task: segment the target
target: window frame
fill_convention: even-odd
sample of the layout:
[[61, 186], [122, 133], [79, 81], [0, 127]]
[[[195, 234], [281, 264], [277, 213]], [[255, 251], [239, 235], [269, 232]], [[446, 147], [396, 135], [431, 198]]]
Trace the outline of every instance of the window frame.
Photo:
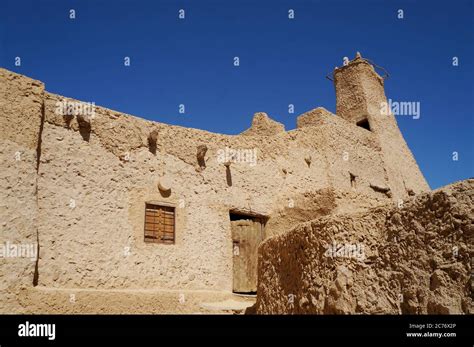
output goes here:
[[[176, 208], [173, 204], [151, 201], [149, 202], [145, 202], [144, 214], [143, 235], [143, 239], [145, 243], [150, 244], [155, 244], [172, 245], [176, 244]], [[165, 239], [166, 235], [165, 234], [171, 233], [166, 231], [165, 215], [157, 217], [162, 220], [162, 225], [161, 230], [156, 230], [155, 231], [156, 227], [150, 228], [146, 228], [152, 224], [159, 224], [157, 223], [147, 222], [147, 214], [150, 210], [153, 211], [159, 211], [159, 213], [166, 213], [166, 211], [172, 211], [173, 220], [172, 227], [172, 238]], [[157, 218], [155, 215], [151, 217]], [[161, 236], [157, 235], [155, 234], [161, 234]]]

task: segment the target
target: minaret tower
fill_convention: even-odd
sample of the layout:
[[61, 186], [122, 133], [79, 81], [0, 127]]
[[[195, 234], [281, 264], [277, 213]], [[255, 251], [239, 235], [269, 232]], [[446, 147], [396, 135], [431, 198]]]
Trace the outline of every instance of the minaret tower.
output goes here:
[[385, 79], [376, 72], [372, 63], [357, 53], [355, 59], [342, 66], [335, 69], [333, 74], [336, 93], [336, 115], [373, 133], [381, 148], [383, 155], [388, 183], [394, 199], [402, 199], [407, 196], [430, 189], [420, 170], [398, 127], [395, 117], [388, 108], [384, 87]]

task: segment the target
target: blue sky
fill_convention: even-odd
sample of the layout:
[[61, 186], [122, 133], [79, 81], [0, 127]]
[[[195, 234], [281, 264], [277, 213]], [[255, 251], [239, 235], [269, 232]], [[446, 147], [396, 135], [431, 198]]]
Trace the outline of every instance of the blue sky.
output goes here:
[[[357, 51], [388, 70], [390, 77], [386, 82], [386, 95], [393, 100], [421, 102], [421, 118], [416, 120], [408, 116], [397, 117], [400, 128], [420, 167], [432, 188], [474, 176], [474, 152], [472, 136], [474, 125], [473, 65], [474, 59], [473, 1], [452, 0], [448, 1], [343, 0], [323, 1], [134, 1], [3, 0], [0, 6], [0, 66], [43, 81], [48, 91], [90, 102], [151, 120], [235, 135], [249, 127], [254, 113], [260, 111], [267, 112], [272, 118], [285, 124], [287, 129], [295, 128], [297, 115], [321, 105], [335, 113], [335, 96], [333, 84], [324, 77], [347, 56], [352, 59]], [[185, 20], [178, 19], [178, 9], [185, 9]], [[295, 10], [295, 19], [288, 20], [288, 9]], [[397, 19], [397, 9], [404, 9], [404, 19]], [[295, 104], [295, 114], [288, 114], [288, 104]], [[69, 18], [69, 9], [77, 11], [75, 20]], [[452, 66], [453, 56], [459, 57], [459, 66]], [[185, 104], [185, 114], [178, 113], [179, 104]], [[130, 66], [124, 66], [125, 56], [131, 57]], [[233, 65], [235, 55], [240, 58], [240, 66]], [[15, 57], [21, 57], [21, 66], [15, 66]], [[459, 159], [453, 162], [453, 152], [459, 152]]]

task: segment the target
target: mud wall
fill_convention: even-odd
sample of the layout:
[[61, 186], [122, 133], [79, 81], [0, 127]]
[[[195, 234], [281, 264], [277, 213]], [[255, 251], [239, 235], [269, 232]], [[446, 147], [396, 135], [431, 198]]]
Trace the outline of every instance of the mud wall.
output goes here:
[[[42, 83], [1, 69], [2, 153], [8, 166], [2, 170], [2, 213], [7, 221], [2, 235], [9, 239], [21, 237], [39, 242], [40, 251], [36, 271], [33, 263], [25, 264], [29, 276], [24, 276], [20, 269], [8, 273], [8, 284], [20, 277], [31, 284], [36, 273], [37, 283], [43, 287], [64, 288], [133, 289], [232, 290], [232, 247], [230, 229], [229, 210], [237, 209], [270, 217], [266, 229], [267, 237], [286, 231], [290, 225], [322, 215], [363, 210], [391, 201], [396, 196], [372, 187], [390, 187], [392, 183], [386, 172], [387, 163], [376, 135], [322, 109], [315, 109], [304, 115], [297, 129], [289, 131], [263, 113], [256, 113], [250, 129], [239, 135], [229, 136], [148, 121], [101, 107], [94, 107], [93, 117], [82, 117], [58, 110], [58, 105], [65, 101], [80, 102], [43, 91]], [[176, 245], [147, 244], [143, 240], [145, 202], [162, 202], [176, 206]], [[163, 177], [170, 183], [171, 193], [164, 195], [156, 187]], [[25, 151], [21, 163], [11, 161], [17, 150]], [[204, 158], [198, 159], [197, 152], [203, 144], [207, 149]], [[149, 137], [154, 130], [157, 134], [155, 147], [150, 146]], [[235, 156], [249, 149], [254, 157]]]
[[474, 219], [473, 199], [474, 195], [474, 180], [470, 179], [448, 186], [432, 193], [422, 194], [398, 207], [388, 206], [374, 208], [369, 212], [322, 217], [299, 225], [286, 233], [267, 239], [259, 248], [259, 269], [257, 302], [256, 311], [261, 314], [351, 314], [355, 313], [374, 314], [438, 314], [473, 313], [471, 263], [474, 252], [473, 245], [474, 231], [472, 227]]
[[0, 69], [0, 203], [0, 284], [1, 312], [11, 312], [15, 309], [18, 313], [23, 311], [23, 307], [18, 307], [16, 296], [23, 288], [32, 286], [35, 279], [35, 270], [37, 250], [37, 223], [38, 219], [37, 198], [37, 163], [40, 146], [44, 85], [40, 82]]

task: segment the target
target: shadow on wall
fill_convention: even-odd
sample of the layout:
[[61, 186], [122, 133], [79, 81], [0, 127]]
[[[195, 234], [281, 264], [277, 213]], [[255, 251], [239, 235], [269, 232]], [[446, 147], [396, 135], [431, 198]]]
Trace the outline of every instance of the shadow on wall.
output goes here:
[[232, 186], [232, 176], [231, 172], [230, 167], [229, 165], [226, 165], [226, 180], [227, 184], [229, 187]]

